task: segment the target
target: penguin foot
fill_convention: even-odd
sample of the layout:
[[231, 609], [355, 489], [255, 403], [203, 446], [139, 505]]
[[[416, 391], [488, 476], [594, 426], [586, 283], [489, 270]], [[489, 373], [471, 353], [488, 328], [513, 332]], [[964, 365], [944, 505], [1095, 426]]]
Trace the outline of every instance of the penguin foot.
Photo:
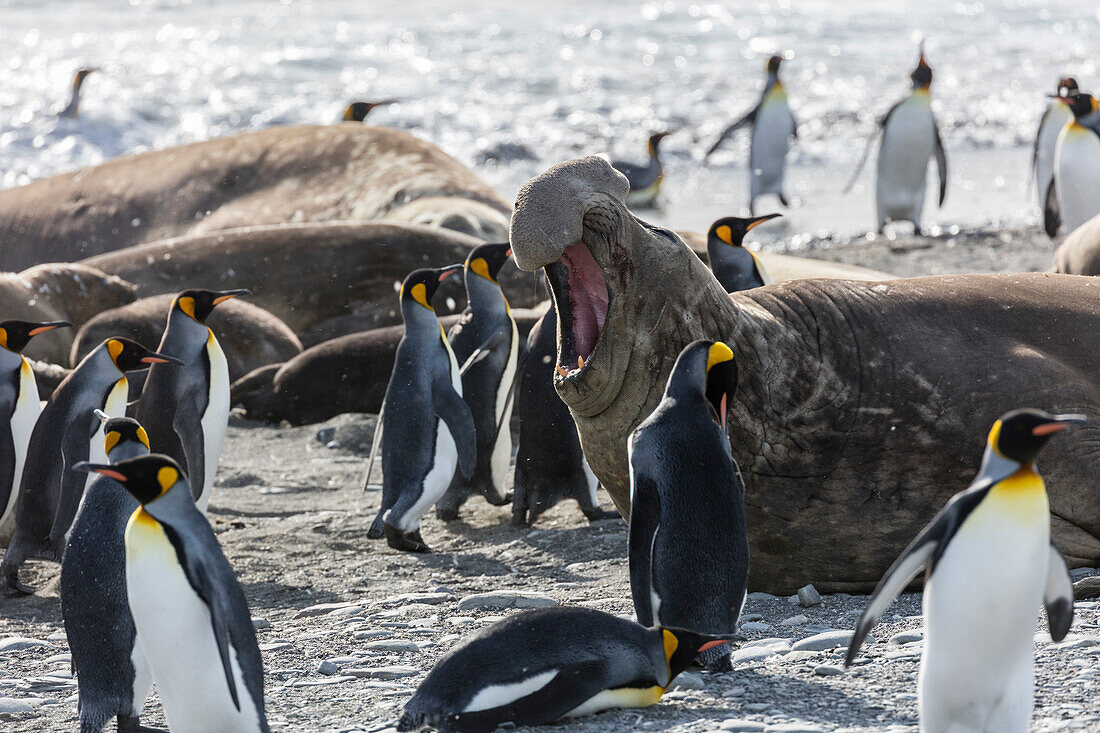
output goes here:
[[118, 733], [169, 733], [162, 729], [142, 726], [137, 717], [133, 717], [117, 715], [117, 729]]
[[418, 528], [411, 532], [403, 532], [392, 526], [387, 523], [385, 525], [385, 534], [388, 545], [392, 548], [400, 551], [422, 553], [430, 553], [431, 551], [424, 541]]
[[17, 597], [33, 595], [36, 591], [36, 588], [20, 582], [16, 574], [12, 574], [4, 577], [1, 586], [5, 595], [11, 597]]
[[442, 506], [437, 503], [436, 510], [437, 518], [443, 521], [454, 521], [458, 519], [459, 513], [459, 506]]
[[367, 535], [368, 539], [376, 540], [382, 538], [385, 534], [383, 526], [383, 511], [379, 511], [368, 530]]
[[612, 510], [604, 510], [594, 506], [589, 508], [582, 508], [582, 512], [589, 522], [593, 522], [610, 519], [620, 518], [619, 512]]
[[492, 491], [492, 495], [488, 494], [484, 495], [487, 502], [494, 506], [499, 506], [510, 505], [513, 500], [513, 492], [507, 492], [503, 494], [498, 494]]

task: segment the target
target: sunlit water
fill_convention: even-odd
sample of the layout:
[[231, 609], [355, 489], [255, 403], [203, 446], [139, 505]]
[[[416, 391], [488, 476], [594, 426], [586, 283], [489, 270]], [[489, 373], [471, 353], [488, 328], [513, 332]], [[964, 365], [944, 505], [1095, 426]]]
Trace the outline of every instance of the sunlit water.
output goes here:
[[[1030, 147], [1039, 116], [1059, 75], [1074, 74], [1085, 89], [1100, 88], [1100, 8], [1094, 0], [993, 0], [989, 2], [790, 0], [729, 4], [604, 0], [537, 2], [301, 1], [133, 0], [122, 2], [0, 0], [0, 186], [8, 187], [119, 155], [274, 125], [334, 122], [349, 99], [396, 98], [401, 103], [373, 113], [372, 122], [412, 130], [471, 166], [509, 198], [525, 180], [556, 161], [596, 151], [641, 160], [649, 131], [668, 127], [677, 130], [664, 144], [667, 166], [663, 208], [651, 217], [676, 226], [704, 229], [714, 216], [741, 211], [747, 191], [747, 134], [701, 165], [702, 153], [726, 123], [756, 103], [765, 59], [776, 50], [794, 53], [783, 72], [802, 135], [791, 157], [788, 186], [798, 205], [770, 234], [796, 240], [807, 233], [864, 231], [873, 225], [870, 168], [851, 195], [839, 194], [877, 117], [906, 92], [920, 33], [935, 71], [934, 101], [952, 168], [947, 205], [925, 211], [928, 224], [1020, 227], [1034, 224], [1037, 210], [1027, 185]], [[79, 120], [60, 120], [72, 71], [83, 64], [104, 69], [89, 79]]]

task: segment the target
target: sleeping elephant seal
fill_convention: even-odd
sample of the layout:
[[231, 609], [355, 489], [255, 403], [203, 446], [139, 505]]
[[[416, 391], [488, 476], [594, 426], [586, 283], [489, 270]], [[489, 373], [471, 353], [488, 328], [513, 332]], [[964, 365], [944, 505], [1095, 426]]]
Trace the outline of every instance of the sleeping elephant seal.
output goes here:
[[729, 295], [675, 233], [641, 222], [624, 206], [628, 183], [601, 158], [590, 157], [557, 165], [520, 189], [510, 239], [520, 268], [545, 267], [559, 312], [557, 391], [574, 415], [589, 464], [624, 514], [629, 508], [627, 435], [655, 408], [679, 350], [696, 338], [721, 339], [734, 349], [742, 381], [727, 417], [733, 453], [744, 474], [753, 589], [787, 593], [808, 582], [830, 591], [871, 589], [890, 563], [954, 492], [964, 489], [977, 470], [990, 426], [1004, 411], [1023, 406], [1087, 414], [1094, 422], [1048, 448], [1041, 462], [1053, 513], [1052, 538], [1074, 565], [1095, 564], [1100, 557], [1100, 455], [1093, 449], [1100, 438], [1100, 342], [1087, 336], [1100, 330], [1100, 283], [1092, 278], [1040, 274], [940, 276], [873, 282], [816, 279], [788, 281]]
[[1100, 275], [1100, 215], [1097, 215], [1080, 226], [1070, 233], [1054, 253], [1054, 272], [1090, 276]]
[[[187, 236], [106, 253], [83, 261], [134, 283], [142, 296], [178, 291], [180, 283], [203, 283], [217, 289], [248, 288], [255, 293], [248, 300], [278, 316], [309, 345], [341, 332], [361, 331], [401, 322], [395, 294], [406, 274], [420, 267], [438, 267], [464, 261], [472, 248], [484, 243], [481, 239], [434, 227], [380, 222], [328, 222], [280, 226], [255, 226]], [[534, 276], [510, 266], [501, 273], [501, 284], [513, 306], [526, 307], [535, 304]], [[458, 311], [464, 307], [465, 293], [459, 280], [442, 290], [436, 301], [442, 313], [446, 313], [446, 298], [452, 298]]]
[[356, 125], [307, 125], [274, 127], [161, 150], [119, 157], [89, 168], [44, 179], [0, 192], [0, 269], [16, 270], [44, 261], [73, 261], [137, 244], [195, 233], [262, 224], [392, 218], [401, 221], [423, 220], [426, 209], [418, 200], [431, 198], [443, 214], [440, 222], [457, 221], [464, 232], [472, 226], [491, 240], [504, 241], [510, 205], [472, 172], [431, 144], [400, 130]]
[[[207, 320], [207, 325], [214, 331], [225, 354], [231, 379], [235, 379], [265, 365], [287, 361], [301, 352], [301, 345], [294, 333], [278, 318], [254, 304], [238, 300], [230, 300], [218, 306]], [[72, 346], [71, 363], [75, 364], [105, 339], [114, 336], [122, 336], [136, 340], [140, 343], [159, 343], [175, 294], [166, 294], [143, 299], [129, 305], [104, 312], [90, 321], [81, 328]]]
[[0, 273], [0, 312], [3, 318], [36, 321], [65, 320], [73, 324], [73, 328], [58, 329], [43, 334], [33, 339], [23, 353], [29, 358], [63, 365], [68, 363], [70, 349], [78, 328], [101, 311], [132, 303], [136, 298], [134, 286], [115, 276], [82, 264], [53, 263], [36, 266], [19, 273]]
[[[404, 334], [404, 325], [395, 325], [336, 338], [307, 349], [283, 365], [258, 369], [235, 382], [232, 387], [231, 404], [243, 406], [249, 418], [275, 423], [285, 421], [293, 425], [320, 422], [343, 413], [378, 413], [391, 375], [397, 346]], [[520, 337], [524, 337], [545, 312], [545, 306], [535, 309], [511, 309]], [[445, 332], [462, 317], [458, 314], [439, 318]]]

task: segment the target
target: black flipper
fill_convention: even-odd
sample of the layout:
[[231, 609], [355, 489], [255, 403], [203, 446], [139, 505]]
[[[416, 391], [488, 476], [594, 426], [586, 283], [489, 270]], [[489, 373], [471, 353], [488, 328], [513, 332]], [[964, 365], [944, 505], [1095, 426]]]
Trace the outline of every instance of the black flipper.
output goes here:
[[939, 192], [938, 205], [942, 207], [945, 199], [947, 183], [947, 163], [945, 151], [938, 127], [933, 117], [934, 142], [935, 140], [934, 151], [939, 177]]
[[[10, 427], [18, 397], [18, 387], [6, 381], [0, 388], [0, 405], [11, 405], [12, 410], [0, 415], [0, 515], [3, 514], [11, 498], [14, 481], [18, 479], [15, 475], [16, 449]], [[17, 379], [20, 374], [16, 373]]]
[[901, 100], [890, 108], [884, 116], [879, 120], [875, 129], [869, 137], [863, 153], [852, 176], [845, 186], [842, 190], [842, 194], [847, 194], [855, 184], [869, 156], [874, 143], [878, 136], [884, 129], [891, 116], [897, 108], [904, 100]]
[[994, 485], [992, 480], [984, 480], [952, 498], [947, 504], [906, 548], [887, 571], [880, 581], [858, 620], [845, 660], [845, 667], [850, 666], [870, 630], [893, 601], [919, 572], [925, 570], [929, 576], [957, 530]]
[[504, 344], [506, 338], [510, 333], [510, 329], [499, 329], [476, 349], [470, 355], [460, 367], [460, 375], [465, 375], [469, 368], [488, 357], [496, 348]]
[[197, 390], [191, 390], [188, 398], [180, 399], [173, 421], [173, 429], [179, 438], [185, 458], [185, 470], [189, 480], [193, 497], [197, 502], [202, 492], [205, 481], [205, 441], [201, 431], [194, 428], [201, 425], [202, 412], [199, 407], [199, 400], [203, 393]]
[[54, 543], [60, 541], [72, 525], [81, 500], [88, 476], [85, 472], [67, 470], [79, 462], [88, 460], [91, 439], [100, 427], [100, 421], [90, 412], [83, 418], [76, 418], [66, 431], [62, 441], [62, 470], [60, 492], [49, 539]]
[[652, 605], [652, 549], [658, 529], [660, 512], [660, 500], [656, 487], [651, 480], [644, 476], [638, 476], [635, 472], [628, 536], [628, 556], [630, 584], [637, 621], [644, 626], [654, 626], [655, 620]]
[[454, 389], [449, 380], [445, 383], [437, 379], [432, 390], [433, 405], [435, 413], [447, 426], [455, 443], [458, 455], [458, 468], [463, 477], [468, 479], [474, 473], [476, 462], [476, 433], [473, 418], [468, 406], [463, 399]]
[[709, 148], [704, 157], [704, 163], [729, 136], [742, 127], [753, 124], [756, 116], [760, 108], [760, 102], [757, 106], [750, 110], [743, 116], [723, 130], [713, 145]]
[[1067, 634], [1072, 624], [1074, 613], [1074, 597], [1072, 579], [1065, 559], [1057, 548], [1050, 544], [1048, 570], [1043, 599], [1048, 619], [1048, 623], [1052, 639], [1056, 642], [1061, 641]]
[[1056, 237], [1061, 224], [1060, 211], [1056, 190], [1055, 180], [1053, 177], [1048, 185], [1044, 202], [1044, 229], [1050, 238]]

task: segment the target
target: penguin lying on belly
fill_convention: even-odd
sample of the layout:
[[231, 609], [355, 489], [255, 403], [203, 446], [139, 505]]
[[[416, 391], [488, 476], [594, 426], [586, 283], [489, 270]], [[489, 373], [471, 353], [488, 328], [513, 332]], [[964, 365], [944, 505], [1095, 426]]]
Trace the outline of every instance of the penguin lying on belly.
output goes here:
[[[630, 436], [628, 448], [631, 489], [631, 507], [628, 548], [631, 588], [637, 620], [644, 626], [679, 627], [719, 636], [736, 634], [738, 620], [746, 598], [749, 555], [744, 507], [744, 488], [725, 429], [727, 410], [737, 386], [737, 370], [732, 351], [725, 343], [700, 340], [686, 346], [673, 367], [661, 402]], [[729, 651], [722, 647], [700, 660], [714, 671], [730, 671]]]
[[919, 677], [919, 710], [921, 731], [970, 731], [988, 733], [1026, 733], [1031, 723], [1034, 689], [1034, 636], [1040, 606], [1045, 606], [1052, 640], [1063, 640], [1073, 621], [1073, 588], [1066, 561], [1050, 539], [1050, 510], [1044, 485], [1035, 468], [1035, 458], [1051, 436], [1086, 418], [1076, 415], [1053, 415], [1027, 408], [1007, 413], [991, 428], [980, 472], [969, 488], [955, 495], [885, 573], [857, 623], [845, 664], [850, 666], [868, 632], [898, 595], [921, 570], [926, 574], [923, 598], [925, 641]]

